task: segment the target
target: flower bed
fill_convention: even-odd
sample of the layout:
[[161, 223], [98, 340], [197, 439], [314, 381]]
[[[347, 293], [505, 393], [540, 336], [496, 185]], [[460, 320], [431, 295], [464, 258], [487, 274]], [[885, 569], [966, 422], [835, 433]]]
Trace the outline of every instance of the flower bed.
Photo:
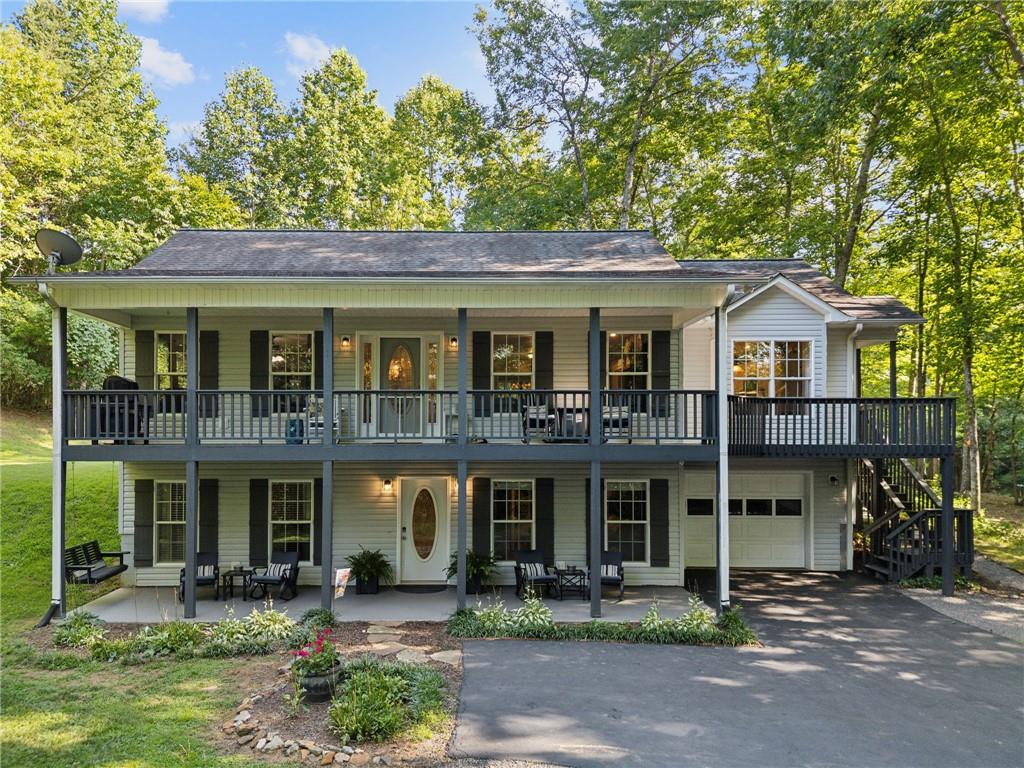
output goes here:
[[510, 612], [500, 600], [488, 608], [462, 610], [454, 614], [448, 623], [448, 631], [452, 636], [466, 638], [511, 638], [600, 641], [639, 643], [669, 643], [714, 646], [741, 646], [758, 644], [757, 636], [744, 620], [738, 606], [718, 617], [696, 596], [690, 596], [690, 611], [678, 618], [662, 618], [655, 603], [639, 623], [599, 621], [558, 624], [554, 622], [551, 610], [538, 599], [527, 596], [522, 607]]

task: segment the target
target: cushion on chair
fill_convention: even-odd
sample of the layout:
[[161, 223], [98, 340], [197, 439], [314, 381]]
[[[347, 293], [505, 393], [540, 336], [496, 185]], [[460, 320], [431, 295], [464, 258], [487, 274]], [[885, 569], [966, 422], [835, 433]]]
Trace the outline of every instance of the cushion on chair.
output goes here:
[[199, 565], [197, 568], [197, 578], [213, 578], [215, 574], [215, 566], [211, 565]]
[[520, 567], [525, 578], [530, 579], [546, 576], [543, 564], [539, 563], [522, 563]]
[[290, 572], [290, 565], [287, 563], [272, 563], [268, 566], [265, 576], [282, 580], [288, 576]]
[[601, 574], [602, 578], [609, 577], [616, 578], [620, 578], [619, 567], [618, 565], [610, 564], [603, 564], [601, 567]]

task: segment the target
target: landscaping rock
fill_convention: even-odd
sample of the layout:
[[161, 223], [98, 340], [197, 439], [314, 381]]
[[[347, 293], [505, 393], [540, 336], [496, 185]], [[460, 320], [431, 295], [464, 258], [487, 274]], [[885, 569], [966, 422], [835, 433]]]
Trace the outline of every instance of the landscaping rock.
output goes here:
[[379, 755], [372, 758], [372, 763], [380, 765], [389, 766], [391, 765], [391, 758], [385, 755]]
[[371, 644], [390, 643], [398, 643], [401, 639], [402, 635], [395, 633], [367, 633], [367, 639]]
[[255, 737], [255, 734], [249, 733], [248, 735], [244, 735], [237, 739], [237, 743], [240, 745], [245, 745], [252, 741]]
[[290, 756], [294, 754], [299, 751], [300, 747], [296, 743], [292, 742], [291, 744], [285, 747], [285, 755]]
[[356, 750], [350, 746], [346, 745], [341, 747], [340, 751], [347, 755], [351, 756]]
[[388, 643], [371, 646], [369, 652], [379, 656], [386, 656], [394, 654], [406, 648], [405, 646], [399, 643]]
[[320, 765], [324, 766], [329, 765], [334, 762], [334, 758], [336, 753], [332, 751], [327, 751], [321, 756]]
[[299, 748], [299, 757], [300, 761], [305, 761], [310, 754], [310, 750], [303, 748]]
[[267, 743], [267, 738], [260, 738], [255, 747], [256, 751], [262, 751]]
[[284, 740], [280, 736], [275, 734], [265, 746], [264, 751], [275, 751], [282, 748], [284, 745]]
[[446, 650], [430, 654], [429, 658], [436, 661], [453, 666], [458, 666], [462, 660], [462, 652], [459, 650]]
[[334, 759], [334, 764], [343, 764], [348, 763], [351, 759], [350, 755], [340, 752], [335, 754]]
[[354, 766], [362, 766], [368, 764], [370, 760], [370, 756], [365, 753], [360, 752], [353, 754], [350, 758], [350, 764]]
[[422, 651], [407, 647], [397, 653], [396, 657], [399, 661], [417, 664], [423, 664], [427, 663], [427, 655]]
[[247, 722], [249, 723], [244, 723], [238, 726], [236, 733], [241, 736], [254, 733], [257, 729], [256, 723], [252, 722]]

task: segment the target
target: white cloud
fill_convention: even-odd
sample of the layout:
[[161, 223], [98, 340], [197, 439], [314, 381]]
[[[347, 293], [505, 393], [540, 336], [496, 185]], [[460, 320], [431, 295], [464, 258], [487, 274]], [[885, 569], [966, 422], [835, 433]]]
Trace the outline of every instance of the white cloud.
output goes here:
[[167, 146], [171, 147], [178, 146], [189, 141], [199, 129], [201, 125], [201, 121], [173, 121], [168, 124]]
[[285, 32], [285, 45], [289, 58], [286, 64], [287, 71], [295, 77], [299, 78], [310, 70], [318, 67], [330, 56], [332, 48], [315, 35], [309, 35], [291, 32]]
[[157, 39], [148, 37], [140, 36], [142, 47], [140, 66], [141, 73], [153, 82], [167, 87], [188, 84], [194, 81], [195, 77], [192, 65], [178, 52], [163, 49]]
[[155, 23], [161, 21], [167, 13], [171, 0], [120, 0], [118, 4], [119, 12], [123, 15], [147, 23]]

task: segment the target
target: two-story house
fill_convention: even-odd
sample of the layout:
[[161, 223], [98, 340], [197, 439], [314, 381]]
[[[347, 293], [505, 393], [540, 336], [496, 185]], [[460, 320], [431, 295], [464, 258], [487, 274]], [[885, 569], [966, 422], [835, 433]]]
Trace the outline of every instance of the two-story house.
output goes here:
[[[941, 567], [951, 590], [953, 569], [968, 564], [969, 516], [957, 516], [950, 503], [956, 418], [949, 399], [859, 398], [859, 351], [868, 345], [893, 344], [899, 327], [923, 321], [891, 296], [851, 296], [803, 261], [675, 261], [648, 232], [390, 232], [181, 230], [130, 270], [49, 274], [31, 277], [53, 306], [54, 380], [53, 613], [64, 613], [66, 462], [114, 461], [120, 464], [119, 523], [130, 585], [177, 585], [181, 567], [193, 575], [196, 551], [215, 552], [221, 564], [265, 565], [272, 550], [298, 552], [301, 584], [319, 585], [329, 607], [332, 569], [361, 547], [382, 549], [401, 583], [444, 583], [450, 557], [476, 551], [495, 554], [501, 583], [511, 583], [514, 553], [539, 548], [548, 561], [588, 562], [596, 570], [602, 550], [623, 552], [627, 585], [686, 585], [686, 568], [717, 568], [717, 600], [729, 606], [729, 568], [851, 569], [855, 527], [865, 535], [865, 565], [892, 578]], [[68, 310], [105, 320], [120, 333], [122, 378], [99, 392], [64, 388]], [[921, 482], [907, 458], [941, 458], [945, 506]], [[185, 583], [185, 616], [195, 616], [195, 575]], [[455, 602], [465, 605], [465, 582], [459, 570]], [[592, 590], [591, 615], [601, 615], [600, 590]]]

